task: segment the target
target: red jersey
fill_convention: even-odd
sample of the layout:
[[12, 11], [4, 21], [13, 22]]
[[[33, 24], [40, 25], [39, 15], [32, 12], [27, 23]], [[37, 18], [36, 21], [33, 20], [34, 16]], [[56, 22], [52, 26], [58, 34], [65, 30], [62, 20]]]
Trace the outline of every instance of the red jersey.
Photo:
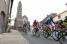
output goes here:
[[33, 22], [33, 28], [37, 28], [37, 22]]

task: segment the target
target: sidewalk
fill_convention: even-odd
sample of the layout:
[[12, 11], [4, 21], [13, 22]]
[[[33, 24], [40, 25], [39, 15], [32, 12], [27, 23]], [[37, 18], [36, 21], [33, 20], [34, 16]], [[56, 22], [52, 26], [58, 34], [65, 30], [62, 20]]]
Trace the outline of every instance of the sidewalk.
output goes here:
[[15, 30], [10, 30], [13, 32], [9, 33], [6, 33], [0, 34], [0, 44], [29, 44], [27, 40], [22, 36], [21, 36], [19, 32]]

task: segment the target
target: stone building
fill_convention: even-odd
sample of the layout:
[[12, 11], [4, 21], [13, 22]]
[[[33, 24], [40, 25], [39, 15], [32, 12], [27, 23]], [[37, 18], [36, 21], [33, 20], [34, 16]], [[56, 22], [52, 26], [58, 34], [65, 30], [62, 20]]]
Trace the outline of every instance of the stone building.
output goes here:
[[7, 32], [8, 24], [8, 19], [11, 15], [11, 11], [13, 2], [13, 0], [0, 0], [0, 21], [1, 19], [0, 24], [0, 32]]
[[22, 5], [21, 1], [19, 1], [17, 9], [17, 15], [15, 19], [14, 28], [21, 27], [22, 27]]
[[30, 24], [29, 20], [28, 22], [28, 17], [26, 15], [22, 16], [22, 5], [21, 1], [19, 1], [17, 9], [17, 15], [15, 19], [14, 25], [14, 29], [17, 29], [19, 27], [23, 28], [23, 26], [25, 23]]

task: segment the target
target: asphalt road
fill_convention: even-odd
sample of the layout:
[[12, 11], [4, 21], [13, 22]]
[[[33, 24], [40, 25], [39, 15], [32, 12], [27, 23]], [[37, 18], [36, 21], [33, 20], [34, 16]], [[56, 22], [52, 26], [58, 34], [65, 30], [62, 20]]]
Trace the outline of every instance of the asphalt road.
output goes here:
[[[32, 33], [30, 32], [28, 32], [27, 36], [25, 33], [17, 31], [18, 30], [11, 30], [11, 33], [6, 33], [0, 34], [0, 44], [61, 44], [58, 42], [53, 40], [52, 37], [50, 37], [47, 39], [46, 40], [43, 36], [37, 37], [32, 36]], [[67, 44], [67, 40], [63, 43], [66, 44]]]
[[[27, 32], [29, 33], [26, 35], [22, 32], [20, 32], [23, 37], [30, 43], [28, 44], [61, 44], [57, 41], [55, 41], [51, 38], [53, 37], [50, 37], [47, 39], [41, 36], [42, 37], [36, 37], [32, 36], [31, 32]], [[65, 41], [64, 44], [67, 44], [67, 41]]]

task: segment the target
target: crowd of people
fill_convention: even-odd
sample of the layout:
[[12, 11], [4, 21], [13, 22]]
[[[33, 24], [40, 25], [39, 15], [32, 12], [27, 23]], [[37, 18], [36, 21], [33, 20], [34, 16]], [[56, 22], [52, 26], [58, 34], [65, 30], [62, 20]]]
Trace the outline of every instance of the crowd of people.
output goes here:
[[[32, 35], [34, 35], [34, 36], [38, 36], [38, 37], [40, 36], [41, 32], [43, 33], [43, 35], [45, 38], [48, 38], [48, 37], [52, 36], [52, 37], [56, 41], [60, 40], [60, 38], [64, 38], [65, 39], [65, 36], [67, 36], [67, 15], [64, 20], [60, 20], [55, 22], [53, 21], [53, 17], [48, 18], [46, 22], [44, 22], [44, 24], [41, 23], [41, 22], [39, 22], [36, 20], [34, 20], [32, 25], [32, 29], [31, 28], [30, 22], [29, 23], [26, 22], [26, 23], [24, 23], [24, 25], [23, 25], [23, 32], [25, 32], [25, 34], [27, 34], [27, 32], [32, 32]], [[57, 31], [58, 32], [56, 36], [56, 33], [55, 33], [55, 36], [51, 35], [51, 32], [53, 33], [53, 32], [56, 32]], [[63, 33], [65, 33], [65, 35]], [[55, 39], [54, 37], [56, 37]], [[55, 31], [55, 30], [57, 30]], [[45, 33], [45, 32], [47, 32]], [[32, 31], [31, 30], [32, 30]], [[43, 32], [44, 32], [44, 33]], [[44, 34], [45, 34], [45, 35]], [[62, 34], [62, 35], [61, 35]]]
[[[60, 20], [56, 22], [53, 21], [53, 18], [51, 17], [46, 22], [44, 22], [45, 23], [45, 26], [43, 26], [44, 24], [42, 24], [36, 20], [34, 20], [33, 24], [32, 24], [33, 30], [35, 30], [36, 33], [40, 29], [44, 28], [46, 26], [49, 27], [51, 30], [55, 30], [55, 29], [61, 28], [61, 29], [67, 28], [67, 17], [65, 17], [65, 20]], [[28, 26], [30, 32], [30, 24], [29, 25], [27, 25], [28, 23], [26, 23], [23, 25], [23, 28], [24, 28]], [[27, 25], [27, 26], [26, 25]]]
[[[33, 35], [36, 35], [39, 31], [43, 30], [47, 30], [48, 34], [50, 29], [51, 32], [55, 30], [63, 31], [67, 31], [67, 15], [64, 20], [60, 20], [55, 22], [53, 21], [53, 17], [48, 18], [46, 22], [43, 23], [45, 24], [42, 24], [36, 20], [33, 21], [32, 28], [33, 28], [32, 32], [34, 32]], [[30, 23], [25, 23], [23, 26], [23, 33], [24, 31], [27, 35], [27, 32], [31, 32], [31, 30], [30, 26], [31, 28]], [[67, 35], [67, 32], [64, 33]]]

